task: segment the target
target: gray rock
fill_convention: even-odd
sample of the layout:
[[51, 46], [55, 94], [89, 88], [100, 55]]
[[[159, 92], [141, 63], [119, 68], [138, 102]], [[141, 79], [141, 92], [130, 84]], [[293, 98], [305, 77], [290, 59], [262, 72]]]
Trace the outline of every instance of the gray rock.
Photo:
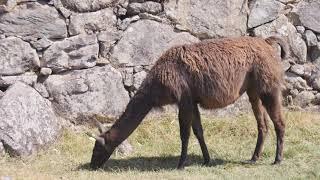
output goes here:
[[285, 61], [281, 61], [283, 69], [284, 72], [290, 69], [291, 65], [289, 61], [287, 60], [283, 60]]
[[0, 99], [0, 116], [2, 120], [0, 122], [0, 141], [5, 145], [6, 151], [12, 156], [23, 156], [30, 155], [47, 146], [51, 143], [55, 141], [60, 129], [57, 119], [49, 101], [43, 98], [31, 87], [19, 82], [12, 86], [6, 91], [4, 96]]
[[133, 152], [133, 148], [131, 144], [126, 140], [122, 142], [117, 148], [117, 152], [121, 153], [123, 155], [129, 155]]
[[297, 105], [301, 107], [305, 107], [312, 103], [315, 99], [315, 95], [310, 91], [303, 91], [301, 92], [293, 99], [294, 105]]
[[254, 3], [249, 16], [248, 21], [248, 26], [249, 28], [253, 28], [263, 24], [271, 21], [277, 18], [282, 10], [284, 9], [285, 5], [275, 0], [256, 0]]
[[314, 102], [313, 103], [317, 105], [320, 105], [320, 93], [317, 93], [315, 96]]
[[0, 89], [0, 100], [4, 95], [4, 94]]
[[0, 2], [0, 13], [6, 13], [11, 11], [19, 4], [25, 2], [33, 2], [37, 0], [3, 0], [1, 1]]
[[125, 86], [129, 87], [133, 86], [134, 79], [133, 78], [133, 68], [126, 68], [122, 70], [123, 76], [122, 74], [123, 78], [123, 82]]
[[306, 30], [304, 35], [306, 40], [306, 42], [308, 47], [315, 46], [317, 45], [317, 38], [315, 34], [310, 30]]
[[40, 39], [45, 37], [48, 39], [58, 39], [67, 37], [67, 27], [65, 22], [63, 18], [59, 14], [57, 10], [53, 7], [46, 5], [41, 5], [35, 2], [30, 3], [25, 3], [18, 6], [12, 12], [6, 13], [0, 16], [0, 34], [4, 34], [7, 36], [18, 36], [23, 38], [23, 40], [30, 41], [36, 41]]
[[94, 35], [80, 35], [71, 37], [59, 42], [56, 42], [45, 51], [43, 55], [43, 65], [51, 69], [55, 73], [65, 71], [71, 69], [78, 69], [94, 67], [96, 64], [96, 60], [98, 59], [99, 47], [96, 36]]
[[30, 42], [34, 48], [38, 50], [39, 51], [41, 51], [47, 48], [52, 45], [53, 42], [49, 40], [45, 37], [44, 37], [41, 39], [36, 41], [32, 41]]
[[51, 0], [51, 1], [56, 9], [63, 15], [66, 19], [69, 18], [72, 13], [72, 11], [66, 8], [62, 2], [60, 1], [62, 0]]
[[117, 116], [121, 114], [125, 108], [129, 100], [129, 96], [122, 83], [121, 73], [109, 65], [101, 67], [96, 67], [83, 70], [77, 70], [61, 75], [52, 75], [45, 81], [45, 85], [50, 95], [55, 106], [56, 112], [67, 119], [73, 120], [83, 116], [99, 114], [110, 116]]
[[296, 97], [299, 93], [300, 92], [296, 89], [292, 89], [291, 91], [290, 89], [290, 95], [291, 93], [292, 97]]
[[45, 98], [49, 98], [49, 94], [45, 86], [43, 85], [45, 84], [39, 83], [35, 83], [33, 86], [33, 87], [41, 96]]
[[113, 13], [112, 9], [107, 8], [103, 10], [95, 12], [76, 14], [72, 14], [70, 17], [69, 32], [72, 36], [83, 33], [91, 34], [97, 32], [114, 29], [115, 31], [116, 29], [116, 25], [117, 21], [116, 17]]
[[320, 91], [320, 72], [318, 71], [314, 72], [313, 72], [310, 79], [311, 79], [311, 84], [313, 88], [314, 89]]
[[145, 71], [141, 71], [139, 72], [135, 74], [134, 74], [133, 79], [134, 81], [133, 80], [133, 85], [135, 89], [138, 89], [144, 80], [146, 78], [147, 74]]
[[145, 65], [151, 65], [159, 58], [162, 53], [168, 49], [173, 46], [178, 45], [195, 42], [198, 42], [198, 39], [189, 34], [185, 32], [180, 33], [176, 33], [171, 26], [159, 23], [154, 21], [148, 20], [141, 20], [131, 25], [124, 33], [121, 39], [113, 49], [111, 53], [111, 61], [116, 64], [124, 64], [128, 66]]
[[178, 24], [180, 24], [193, 34], [202, 39], [211, 38], [231, 36], [238, 36], [246, 34], [247, 26], [247, 21], [248, 9], [246, 0], [233, 0], [229, 1], [221, 0], [190, 0], [188, 1], [170, 1], [164, 4], [165, 10], [166, 15], [171, 19]]
[[285, 4], [292, 3], [296, 3], [302, 1], [300, 0], [279, 0], [277, 1], [281, 2]]
[[1, 39], [0, 42], [0, 75], [12, 75], [21, 74], [33, 68], [34, 67], [39, 67], [40, 63], [39, 58], [35, 50], [31, 48], [30, 44], [27, 43], [18, 38], [14, 37], [7, 37], [9, 38]]
[[97, 11], [103, 9], [107, 7], [110, 7], [116, 4], [119, 0], [84, 0], [86, 1], [80, 0], [59, 0], [64, 7], [70, 10], [77, 12], [90, 12]]
[[316, 46], [311, 47], [309, 50], [311, 60], [315, 63], [318, 64], [320, 63], [320, 42], [318, 42]]
[[286, 83], [286, 85], [287, 89], [291, 90], [296, 89], [300, 91], [307, 90], [312, 90], [312, 89], [303, 78], [295, 74], [291, 73], [286, 73], [285, 79]]
[[125, 18], [124, 20], [119, 20], [117, 23], [117, 25], [118, 29], [122, 30], [126, 30], [128, 26], [132, 23], [137, 21], [140, 20], [140, 16], [137, 15], [129, 18]]
[[299, 64], [294, 64], [296, 65], [291, 66], [290, 71], [291, 72], [296, 74], [300, 76], [303, 76], [305, 71], [304, 70], [304, 66]]
[[48, 76], [52, 74], [52, 70], [49, 68], [41, 68], [40, 73], [40, 74], [44, 76]]
[[293, 9], [289, 15], [291, 22], [293, 22], [295, 26], [296, 25], [301, 25], [305, 27], [314, 31], [315, 32], [320, 33], [320, 15], [319, 11], [320, 7], [320, 1], [315, 0], [312, 0], [308, 1], [302, 1]]
[[305, 27], [303, 26], [296, 26], [297, 32], [301, 34], [304, 34], [305, 30]]
[[0, 77], [0, 87], [5, 88], [7, 88], [12, 85], [18, 82], [22, 82], [30, 86], [32, 86], [37, 80], [37, 75], [33, 73], [25, 73], [25, 74], [17, 76], [4, 76]]
[[0, 158], [2, 154], [3, 156], [5, 154], [5, 150], [2, 142], [0, 142]]
[[287, 17], [283, 15], [280, 15], [279, 18], [270, 23], [265, 24], [258, 27], [254, 29], [254, 33], [256, 36], [260, 36], [265, 38], [274, 35], [285, 37], [290, 47], [291, 51], [291, 56], [296, 62], [301, 63], [305, 63], [307, 58], [307, 47], [304, 41], [301, 37], [297, 32], [295, 27], [289, 22]]
[[97, 36], [99, 43], [99, 48], [100, 46], [99, 52], [100, 50], [100, 56], [105, 57], [105, 58], [109, 57], [111, 48], [115, 45], [115, 44], [120, 38], [120, 32], [112, 29], [104, 31], [103, 31], [98, 34]]
[[132, 16], [133, 15], [138, 15], [140, 13], [144, 13], [157, 14], [161, 12], [162, 10], [162, 5], [160, 3], [149, 1], [142, 3], [130, 3], [127, 8], [127, 14]]

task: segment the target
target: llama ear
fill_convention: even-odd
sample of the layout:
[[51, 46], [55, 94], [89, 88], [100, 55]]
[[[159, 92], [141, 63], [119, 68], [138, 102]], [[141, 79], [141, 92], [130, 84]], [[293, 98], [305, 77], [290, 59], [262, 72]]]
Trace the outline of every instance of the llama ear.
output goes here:
[[91, 133], [87, 132], [86, 134], [91, 138], [93, 138], [91, 139], [100, 143], [100, 144], [104, 146], [105, 145], [105, 141], [104, 138], [97, 136]]
[[95, 120], [95, 123], [98, 128], [99, 132], [102, 133], [106, 132], [106, 130], [102, 123], [101, 123], [97, 120]]

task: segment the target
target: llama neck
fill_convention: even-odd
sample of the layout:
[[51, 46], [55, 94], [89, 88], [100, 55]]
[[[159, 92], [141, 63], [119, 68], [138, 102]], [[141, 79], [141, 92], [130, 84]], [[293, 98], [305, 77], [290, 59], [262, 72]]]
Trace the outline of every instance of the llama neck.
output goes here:
[[149, 97], [149, 95], [138, 91], [133, 98], [132, 98], [127, 106], [125, 111], [121, 116], [114, 124], [108, 132], [108, 139], [113, 146], [117, 146], [129, 136], [137, 127], [152, 108], [152, 104], [151, 101], [152, 97]]

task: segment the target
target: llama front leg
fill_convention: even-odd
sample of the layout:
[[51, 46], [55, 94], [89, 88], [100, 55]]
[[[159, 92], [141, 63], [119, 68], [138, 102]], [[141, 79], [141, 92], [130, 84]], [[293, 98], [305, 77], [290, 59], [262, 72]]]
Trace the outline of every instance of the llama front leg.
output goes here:
[[207, 147], [204, 139], [203, 132], [199, 110], [197, 105], [195, 104], [193, 108], [193, 111], [194, 117], [192, 122], [192, 126], [193, 132], [198, 140], [198, 141], [200, 145], [204, 160], [203, 166], [204, 165], [208, 165], [210, 161], [210, 155], [209, 155]]
[[181, 154], [179, 162], [177, 168], [179, 169], [183, 169], [185, 166], [186, 161], [187, 157], [187, 151], [190, 134], [191, 127], [193, 116], [193, 106], [191, 103], [185, 102], [180, 102], [179, 107], [179, 116], [178, 114], [180, 130], [181, 146]]

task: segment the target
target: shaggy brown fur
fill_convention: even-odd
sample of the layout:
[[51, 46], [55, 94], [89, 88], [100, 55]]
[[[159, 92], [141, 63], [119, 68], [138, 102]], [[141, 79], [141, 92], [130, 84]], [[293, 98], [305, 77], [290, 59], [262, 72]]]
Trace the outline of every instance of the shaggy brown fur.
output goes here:
[[277, 55], [276, 50], [272, 46], [275, 42], [282, 47], [282, 55], [286, 55], [287, 51], [287, 46], [280, 38], [272, 37], [265, 39], [254, 37], [241, 37], [239, 38], [229, 38], [214, 40], [207, 40], [199, 43], [174, 47], [165, 52], [156, 63], [144, 81], [136, 94], [129, 103], [125, 111], [109, 131], [100, 135], [97, 139], [93, 152], [91, 163], [91, 167], [96, 168], [101, 166], [110, 156], [115, 148], [135, 130], [145, 116], [153, 107], [162, 106], [168, 104], [177, 104], [179, 109], [179, 116], [180, 132], [182, 144], [182, 149], [178, 168], [183, 168], [186, 161], [189, 136], [191, 127], [200, 144], [204, 159], [204, 164], [208, 164], [210, 159], [208, 151], [204, 140], [202, 127], [198, 108], [198, 104], [204, 108], [211, 109], [224, 107], [235, 102], [244, 92], [247, 92], [258, 124], [258, 138], [256, 148], [250, 162], [255, 162], [259, 157], [261, 153], [264, 140], [268, 129], [266, 120], [268, 113], [274, 123], [277, 136], [277, 149], [275, 163], [279, 163], [282, 159], [283, 140], [284, 132], [284, 124], [280, 109], [281, 109], [281, 85], [283, 81], [283, 74], [280, 59]]

